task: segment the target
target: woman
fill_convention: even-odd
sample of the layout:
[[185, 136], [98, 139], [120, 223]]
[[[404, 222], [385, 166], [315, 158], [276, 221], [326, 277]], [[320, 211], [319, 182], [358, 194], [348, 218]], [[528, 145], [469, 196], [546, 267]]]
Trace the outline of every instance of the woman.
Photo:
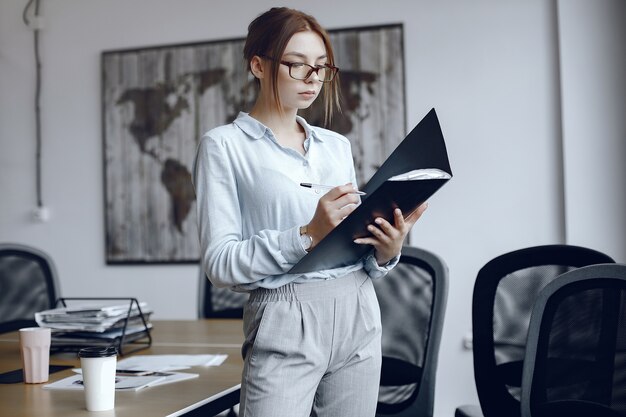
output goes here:
[[[244, 311], [245, 341], [242, 350], [245, 363], [242, 379], [240, 413], [246, 417], [267, 416], [371, 416], [375, 414], [381, 361], [380, 312], [370, 278], [379, 278], [397, 263], [403, 240], [427, 206], [421, 207], [405, 219], [399, 209], [394, 215], [394, 224], [378, 218], [369, 228], [372, 235], [354, 242], [373, 246], [372, 253], [353, 265], [299, 275], [286, 273], [359, 204], [350, 144], [346, 138], [329, 130], [311, 126], [297, 114], [297, 110], [308, 108], [324, 88], [327, 121], [338, 102], [337, 70], [328, 35], [313, 17], [289, 8], [273, 8], [255, 19], [249, 26], [244, 52], [249, 69], [259, 84], [259, 95], [249, 114], [241, 112], [233, 123], [212, 129], [203, 136], [194, 165], [194, 183], [196, 190], [203, 267], [214, 285], [251, 293]], [[300, 187], [301, 182], [338, 185], [321, 197], [314, 190]]]

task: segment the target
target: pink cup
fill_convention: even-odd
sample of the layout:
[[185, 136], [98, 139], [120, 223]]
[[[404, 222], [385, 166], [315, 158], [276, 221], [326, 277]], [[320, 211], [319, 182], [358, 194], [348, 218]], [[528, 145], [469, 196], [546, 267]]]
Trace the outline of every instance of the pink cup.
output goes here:
[[47, 382], [49, 377], [49, 356], [51, 340], [51, 332], [50, 328], [33, 327], [29, 328], [24, 328], [19, 330], [19, 336], [23, 370], [24, 378], [24, 383], [40, 383]]

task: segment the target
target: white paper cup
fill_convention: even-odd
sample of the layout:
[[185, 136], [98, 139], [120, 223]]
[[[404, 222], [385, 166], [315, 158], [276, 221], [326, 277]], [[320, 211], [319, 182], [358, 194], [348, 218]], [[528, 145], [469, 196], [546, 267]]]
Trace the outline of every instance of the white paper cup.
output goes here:
[[86, 405], [87, 411], [102, 411], [114, 409], [115, 397], [115, 385], [117, 349], [114, 347], [92, 347], [80, 349], [79, 354], [81, 364]]
[[40, 383], [47, 382], [49, 377], [49, 361], [51, 337], [51, 328], [32, 327], [19, 329], [19, 337], [24, 379], [24, 383]]

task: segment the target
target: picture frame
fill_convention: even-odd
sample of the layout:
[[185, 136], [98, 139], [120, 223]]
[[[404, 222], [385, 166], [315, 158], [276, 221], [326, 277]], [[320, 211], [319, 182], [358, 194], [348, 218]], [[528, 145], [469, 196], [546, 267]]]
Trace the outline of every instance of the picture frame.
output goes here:
[[[103, 157], [105, 236], [106, 264], [197, 263], [201, 258], [195, 212], [195, 195], [191, 181], [192, 163], [201, 135], [213, 127], [231, 122], [240, 111], [247, 111], [254, 102], [257, 87], [243, 60], [243, 38], [105, 51], [101, 53]], [[341, 110], [327, 127], [346, 136], [351, 141], [358, 184], [364, 184], [406, 134], [404, 50], [402, 23], [330, 30], [342, 95]], [[317, 100], [315, 104], [300, 114], [312, 125], [323, 126], [322, 100]]]

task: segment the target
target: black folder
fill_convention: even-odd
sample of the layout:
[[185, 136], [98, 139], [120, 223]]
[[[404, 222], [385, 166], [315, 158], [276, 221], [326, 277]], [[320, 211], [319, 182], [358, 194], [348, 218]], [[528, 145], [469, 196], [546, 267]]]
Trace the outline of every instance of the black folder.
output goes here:
[[[443, 186], [452, 176], [444, 139], [436, 112], [433, 108], [396, 148], [362, 190], [368, 194], [362, 198], [362, 203], [291, 269], [288, 273], [297, 274], [334, 268], [352, 264], [365, 255], [371, 250], [371, 246], [355, 244], [353, 240], [359, 237], [368, 236], [367, 226], [373, 223], [376, 217], [382, 217], [393, 223], [393, 209], [400, 208], [406, 217]], [[435, 173], [434, 178], [426, 179], [412, 179], [412, 173], [422, 173], [425, 171]]]

